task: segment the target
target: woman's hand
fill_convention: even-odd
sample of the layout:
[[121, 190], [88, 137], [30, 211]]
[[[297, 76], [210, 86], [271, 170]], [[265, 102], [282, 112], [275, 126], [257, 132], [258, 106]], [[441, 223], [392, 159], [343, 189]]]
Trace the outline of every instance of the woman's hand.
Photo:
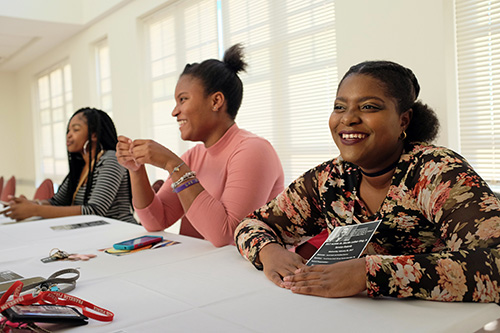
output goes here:
[[[149, 164], [164, 169], [170, 170], [183, 161], [180, 158], [167, 148], [152, 140], [132, 140], [123, 136], [119, 136], [116, 153], [119, 163], [132, 171], [137, 171], [142, 165]], [[166, 164], [170, 164], [169, 168]]]
[[133, 155], [132, 150], [133, 144], [132, 140], [124, 136], [118, 136], [118, 142], [116, 148], [116, 156], [119, 163], [126, 168], [131, 171], [138, 171], [141, 165], [137, 163]]
[[8, 205], [9, 203], [9, 208], [3, 211], [4, 215], [12, 219], [19, 221], [33, 216], [37, 216], [37, 209], [39, 205], [30, 201], [23, 195], [17, 198], [13, 196], [9, 196]]
[[366, 289], [366, 283], [365, 258], [359, 258], [328, 265], [305, 266], [296, 270], [293, 274], [284, 277], [283, 286], [295, 293], [303, 294], [326, 297], [346, 297], [358, 294]]
[[264, 246], [260, 251], [258, 260], [262, 263], [264, 272], [267, 278], [280, 287], [284, 287], [283, 282], [283, 277], [293, 274], [298, 269], [305, 267], [305, 259], [297, 254], [287, 250], [278, 244], [272, 243]]

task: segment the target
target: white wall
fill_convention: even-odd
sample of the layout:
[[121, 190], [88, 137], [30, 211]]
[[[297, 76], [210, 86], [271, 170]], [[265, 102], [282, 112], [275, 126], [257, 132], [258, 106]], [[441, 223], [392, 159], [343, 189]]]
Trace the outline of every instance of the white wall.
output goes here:
[[[3, 144], [0, 162], [0, 175], [15, 174], [26, 186], [17, 192], [30, 191], [36, 180], [34, 139], [32, 93], [34, 77], [40, 72], [63, 59], [68, 58], [73, 72], [74, 108], [96, 105], [92, 44], [107, 35], [110, 49], [113, 96], [113, 108], [114, 120], [119, 132], [134, 137], [142, 137], [148, 135], [145, 131], [145, 119], [141, 114], [148, 102], [143, 96], [142, 30], [140, 18], [167, 2], [160, 0], [134, 0], [124, 6], [14, 74], [0, 74], [0, 140]], [[426, 103], [434, 107], [442, 123], [442, 128], [438, 143], [456, 149], [458, 138], [454, 73], [453, 11], [452, 0], [336, 0], [337, 51], [339, 75], [343, 74], [352, 64], [371, 59], [387, 59], [397, 61], [414, 70], [422, 87], [420, 98]]]
[[337, 49], [339, 77], [352, 65], [367, 60], [392, 60], [412, 69], [420, 83], [421, 89], [419, 98], [435, 110], [441, 123], [440, 135], [437, 143], [457, 150], [458, 135], [456, 104], [452, 105], [457, 97], [454, 89], [447, 89], [448, 85], [453, 85], [454, 72], [454, 38], [452, 1], [446, 0], [343, 0], [336, 3]]

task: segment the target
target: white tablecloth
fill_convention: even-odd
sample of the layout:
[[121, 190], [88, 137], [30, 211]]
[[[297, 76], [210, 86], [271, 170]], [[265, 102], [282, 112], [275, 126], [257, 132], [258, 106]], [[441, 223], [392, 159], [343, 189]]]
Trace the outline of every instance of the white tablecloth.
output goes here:
[[[73, 267], [80, 267], [81, 276], [71, 294], [114, 312], [116, 317], [111, 323], [105, 323], [90, 319], [88, 325], [64, 329], [71, 332], [89, 331], [96, 332], [248, 332], [362, 332], [474, 332], [488, 322], [500, 317], [500, 307], [495, 304], [449, 303], [414, 300], [382, 299], [371, 299], [362, 294], [345, 299], [331, 299], [298, 295], [275, 286], [259, 271], [241, 257], [234, 246], [216, 248], [206, 241], [163, 232], [148, 233], [140, 226], [95, 216], [74, 217], [5, 224], [0, 223], [0, 271], [10, 270], [25, 277], [38, 276], [47, 277], [57, 270]], [[99, 251], [117, 242], [146, 234], [162, 235], [164, 238], [181, 242], [177, 245], [141, 251], [133, 254], [118, 257]], [[43, 263], [39, 260], [47, 256], [53, 247], [72, 253], [97, 254], [96, 258], [86, 261], [63, 261]], [[69, 230], [52, 230], [52, 226], [80, 223], [105, 219], [109, 224]]]

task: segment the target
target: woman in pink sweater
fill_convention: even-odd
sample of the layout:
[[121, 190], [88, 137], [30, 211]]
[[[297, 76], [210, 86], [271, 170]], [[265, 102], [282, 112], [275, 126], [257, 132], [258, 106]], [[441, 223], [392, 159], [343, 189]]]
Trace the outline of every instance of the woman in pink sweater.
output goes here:
[[[242, 48], [238, 43], [227, 50], [222, 61], [211, 59], [199, 63], [187, 64], [179, 79], [175, 91], [176, 105], [171, 115], [177, 118], [182, 139], [202, 142], [179, 157], [167, 148], [152, 140], [132, 140], [120, 135], [116, 154], [119, 162], [130, 170], [133, 202], [142, 225], [149, 231], [163, 230], [182, 218], [180, 234], [206, 239], [216, 246], [234, 244], [233, 235], [238, 224], [246, 215], [269, 201], [283, 190], [284, 176], [280, 161], [274, 149], [268, 141], [238, 127], [234, 121], [242, 100], [243, 86], [237, 73], [245, 69]], [[157, 194], [152, 190], [144, 164], [150, 164], [168, 171], [170, 175]]]

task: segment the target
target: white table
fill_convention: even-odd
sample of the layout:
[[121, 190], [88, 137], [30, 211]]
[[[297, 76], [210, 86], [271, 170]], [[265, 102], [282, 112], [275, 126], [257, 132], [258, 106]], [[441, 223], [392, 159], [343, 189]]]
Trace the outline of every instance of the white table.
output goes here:
[[[25, 277], [38, 276], [46, 277], [58, 270], [71, 267], [80, 267], [81, 276], [71, 294], [114, 312], [115, 318], [110, 324], [89, 319], [89, 325], [65, 329], [70, 332], [197, 332], [306, 332], [361, 332], [474, 332], [487, 323], [500, 317], [500, 307], [495, 304], [449, 303], [414, 300], [382, 299], [370, 299], [363, 295], [341, 299], [331, 299], [298, 295], [277, 287], [238, 254], [234, 246], [216, 248], [206, 241], [163, 232], [148, 233], [140, 226], [95, 216], [74, 217], [7, 224], [0, 224], [0, 271], [11, 270]], [[180, 241], [180, 244], [118, 257], [97, 250], [111, 247], [113, 243], [145, 234], [161, 235], [167, 239]], [[45, 264], [40, 261], [54, 247], [73, 253], [95, 253], [97, 257], [86, 262], [59, 261]], [[51, 226], [79, 223], [105, 219], [109, 224], [79, 229], [54, 231]]]

